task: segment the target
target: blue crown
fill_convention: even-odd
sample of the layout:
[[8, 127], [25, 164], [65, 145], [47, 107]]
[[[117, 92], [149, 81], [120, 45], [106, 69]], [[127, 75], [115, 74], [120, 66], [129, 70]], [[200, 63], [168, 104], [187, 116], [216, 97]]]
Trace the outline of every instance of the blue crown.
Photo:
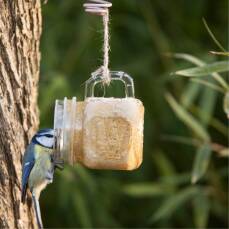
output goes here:
[[[37, 144], [44, 147], [44, 146], [37, 141], [37, 137], [39, 137], [47, 135], [49, 137], [54, 137], [54, 130], [50, 128], [45, 128], [47, 129], [42, 129], [37, 132], [33, 137], [32, 139], [32, 143]], [[45, 146], [48, 148], [52, 148], [54, 147], [49, 147]]]

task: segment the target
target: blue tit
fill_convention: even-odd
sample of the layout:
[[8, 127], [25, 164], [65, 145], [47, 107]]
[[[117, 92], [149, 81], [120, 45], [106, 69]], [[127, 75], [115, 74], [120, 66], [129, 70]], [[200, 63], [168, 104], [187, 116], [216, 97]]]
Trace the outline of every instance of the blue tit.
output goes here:
[[43, 228], [40, 210], [39, 201], [40, 193], [48, 184], [52, 183], [53, 179], [54, 171], [56, 167], [60, 168], [60, 161], [58, 162], [54, 160], [54, 150], [53, 150], [55, 142], [54, 131], [53, 129], [44, 129], [37, 132], [33, 137], [30, 143], [27, 148], [23, 158], [22, 181], [22, 191], [21, 200], [24, 204], [25, 201], [27, 188], [28, 187], [31, 192], [34, 206], [38, 225], [39, 228]]

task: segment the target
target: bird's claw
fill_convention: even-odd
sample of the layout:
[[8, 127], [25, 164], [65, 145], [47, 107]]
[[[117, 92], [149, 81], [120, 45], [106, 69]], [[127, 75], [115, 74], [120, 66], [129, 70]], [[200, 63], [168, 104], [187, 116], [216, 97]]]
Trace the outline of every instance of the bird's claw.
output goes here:
[[64, 169], [64, 161], [63, 160], [59, 160], [55, 159], [54, 162], [54, 168], [56, 168], [62, 170]]
[[54, 166], [54, 169], [58, 169], [63, 170], [64, 168], [64, 161], [60, 159], [55, 158], [53, 154], [51, 157], [51, 160]]

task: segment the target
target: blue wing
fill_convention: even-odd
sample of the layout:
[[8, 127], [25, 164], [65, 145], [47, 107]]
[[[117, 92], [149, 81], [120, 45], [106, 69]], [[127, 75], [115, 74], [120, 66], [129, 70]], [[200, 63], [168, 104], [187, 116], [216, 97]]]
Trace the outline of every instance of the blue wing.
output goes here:
[[24, 155], [23, 162], [22, 180], [22, 185], [21, 200], [23, 204], [25, 201], [27, 187], [30, 174], [31, 171], [33, 167], [35, 162], [34, 153], [34, 146], [35, 145], [31, 144], [27, 147], [27, 149]]

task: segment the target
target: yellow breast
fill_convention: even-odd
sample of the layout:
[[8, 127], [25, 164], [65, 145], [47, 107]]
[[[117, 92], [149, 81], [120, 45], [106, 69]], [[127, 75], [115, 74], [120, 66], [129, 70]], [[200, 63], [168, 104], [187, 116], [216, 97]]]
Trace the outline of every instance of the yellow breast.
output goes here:
[[45, 182], [47, 175], [53, 168], [52, 169], [51, 157], [50, 157], [53, 151], [52, 149], [48, 149], [39, 145], [36, 145], [35, 148], [35, 163], [30, 175], [29, 182], [29, 187], [32, 188], [42, 185]]
[[53, 153], [53, 149], [46, 148], [39, 145], [35, 145], [35, 159], [40, 157], [41, 156], [45, 154], [51, 155]]

